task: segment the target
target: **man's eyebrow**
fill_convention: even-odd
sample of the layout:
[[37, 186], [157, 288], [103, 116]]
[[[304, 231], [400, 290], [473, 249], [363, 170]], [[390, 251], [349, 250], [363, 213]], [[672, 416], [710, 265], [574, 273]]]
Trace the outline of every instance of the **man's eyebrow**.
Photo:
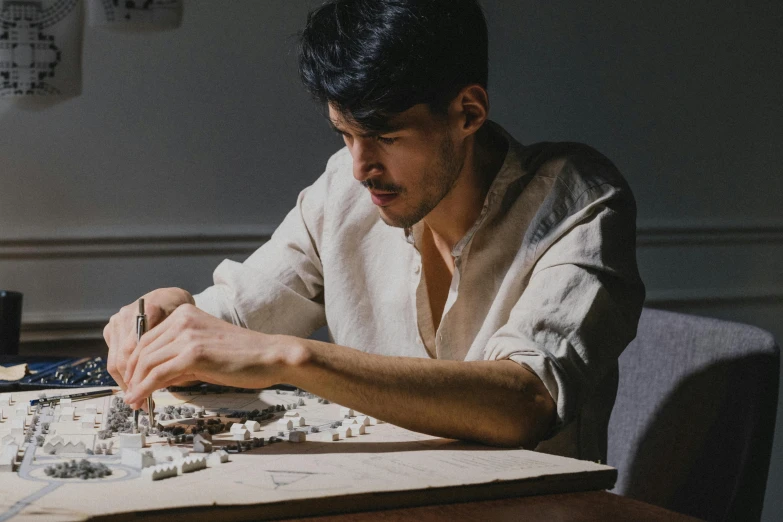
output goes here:
[[[402, 125], [396, 125], [388, 124], [377, 130], [368, 132], [357, 133], [359, 137], [366, 138], [371, 138], [376, 137], [380, 135], [401, 130], [405, 127]], [[327, 119], [331, 128], [339, 134], [352, 134], [336, 125], [332, 119]]]

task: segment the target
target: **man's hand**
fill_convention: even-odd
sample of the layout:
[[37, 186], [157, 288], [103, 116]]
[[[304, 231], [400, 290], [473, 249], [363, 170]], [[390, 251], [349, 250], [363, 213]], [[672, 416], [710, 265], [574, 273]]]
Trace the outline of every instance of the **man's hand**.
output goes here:
[[156, 389], [195, 380], [245, 388], [263, 388], [281, 382], [284, 369], [298, 366], [305, 362], [307, 352], [296, 344], [285, 342], [286, 336], [274, 336], [248, 330], [231, 324], [210, 315], [189, 304], [185, 304], [178, 307], [165, 319], [143, 336], [128, 360], [123, 379], [127, 386], [124, 402], [135, 408], [139, 408], [147, 397]]
[[[109, 349], [107, 360], [107, 368], [109, 373], [124, 391], [127, 387], [124, 377], [128, 361], [136, 348], [137, 343], [136, 322], [136, 317], [138, 313], [138, 304], [134, 302], [124, 307], [112, 317], [104, 329], [104, 337]], [[193, 298], [189, 292], [178, 288], [166, 288], [153, 291], [143, 296], [145, 300], [145, 313], [147, 317], [148, 328], [153, 328], [171, 314], [179, 306], [185, 304], [194, 304]]]

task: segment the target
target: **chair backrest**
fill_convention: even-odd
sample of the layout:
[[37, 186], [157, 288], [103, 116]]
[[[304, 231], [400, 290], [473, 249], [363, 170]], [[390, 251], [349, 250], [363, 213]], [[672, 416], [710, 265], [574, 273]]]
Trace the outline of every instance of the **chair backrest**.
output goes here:
[[618, 469], [618, 481], [613, 492], [707, 520], [758, 520], [761, 515], [768, 470], [778, 399], [780, 350], [771, 334], [753, 326], [646, 308], [642, 313], [637, 336], [619, 358], [620, 376], [617, 397], [609, 424], [608, 463]]

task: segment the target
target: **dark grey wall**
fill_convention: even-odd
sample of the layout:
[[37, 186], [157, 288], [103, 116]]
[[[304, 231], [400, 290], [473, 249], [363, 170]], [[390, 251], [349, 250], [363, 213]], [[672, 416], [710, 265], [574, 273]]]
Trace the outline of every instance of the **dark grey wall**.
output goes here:
[[[313, 1], [189, 0], [182, 28], [171, 32], [132, 34], [85, 28], [83, 95], [48, 107], [0, 100], [0, 159], [0, 286], [25, 291], [26, 339], [94, 335], [111, 312], [150, 288], [175, 284], [196, 291], [209, 283], [211, 270], [225, 256], [241, 258], [270, 232], [293, 204], [299, 190], [320, 174], [327, 158], [340, 144], [298, 85], [293, 38]], [[491, 96], [493, 117], [523, 141], [570, 140], [588, 142], [609, 156], [625, 174], [636, 193], [639, 209], [639, 258], [651, 305], [745, 322], [765, 327], [783, 340], [783, 252], [782, 157], [783, 3], [775, 1], [729, 2], [510, 1], [484, 0], [491, 33]], [[775, 494], [783, 484], [783, 440], [777, 436], [763, 520], [783, 519], [783, 498]]]

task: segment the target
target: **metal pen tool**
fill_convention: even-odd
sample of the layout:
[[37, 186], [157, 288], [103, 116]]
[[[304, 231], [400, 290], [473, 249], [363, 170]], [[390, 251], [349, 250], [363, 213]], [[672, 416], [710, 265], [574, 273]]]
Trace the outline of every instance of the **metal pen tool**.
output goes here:
[[[144, 298], [139, 298], [139, 310], [136, 318], [136, 322], [137, 344], [141, 338], [147, 330], [147, 318], [145, 311]], [[151, 428], [153, 424], [153, 402], [151, 396], [146, 399], [148, 408], [149, 426]], [[134, 426], [138, 431], [138, 424], [139, 410], [134, 410]]]

